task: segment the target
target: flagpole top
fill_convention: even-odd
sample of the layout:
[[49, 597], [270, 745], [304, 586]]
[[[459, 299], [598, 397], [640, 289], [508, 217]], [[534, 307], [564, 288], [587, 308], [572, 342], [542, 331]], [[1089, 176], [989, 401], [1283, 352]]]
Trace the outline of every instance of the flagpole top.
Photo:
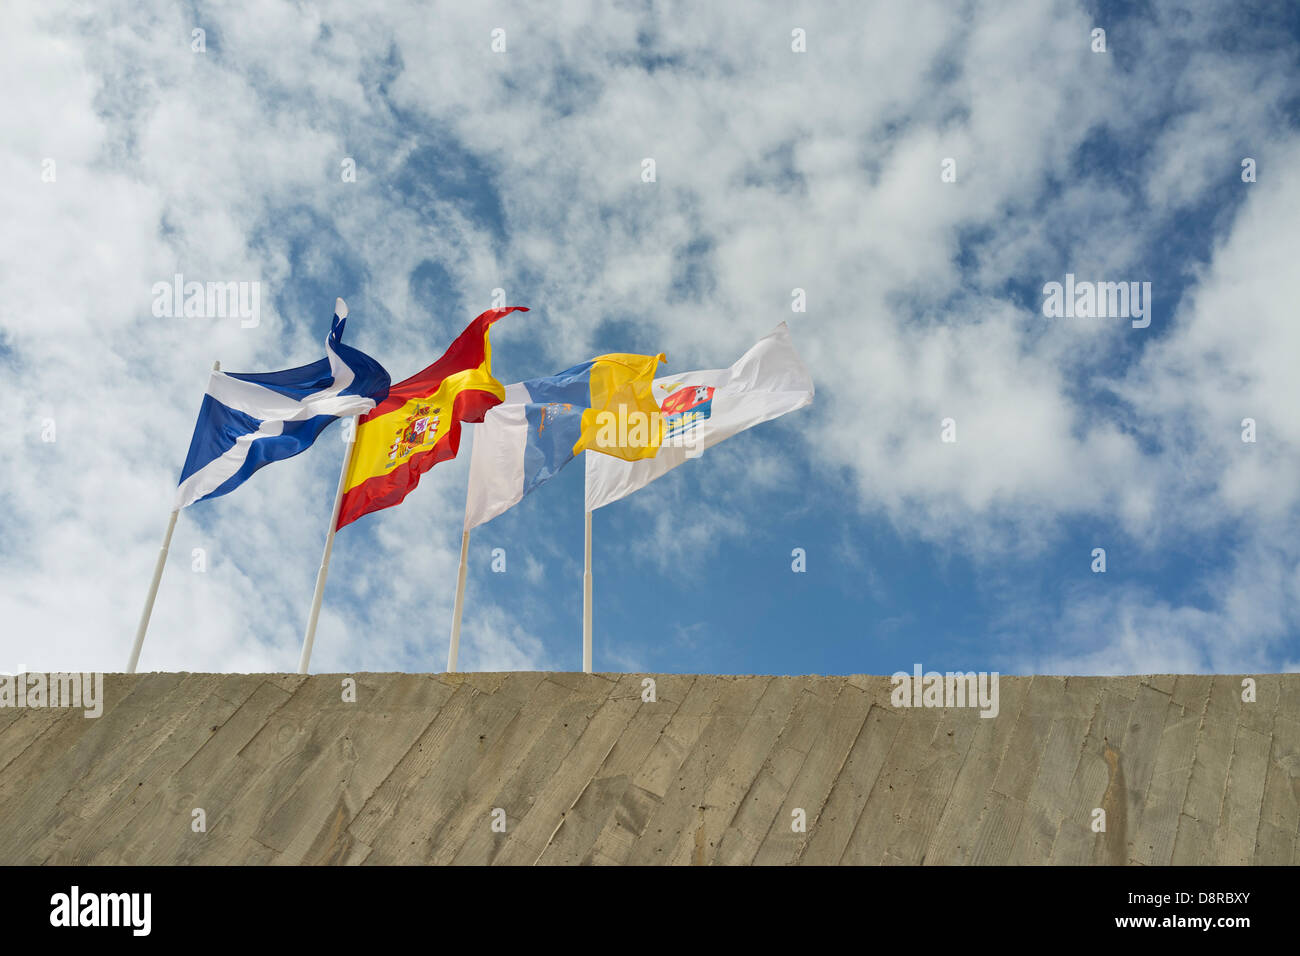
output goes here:
[[348, 316], [348, 309], [345, 301], [341, 298], [336, 298], [335, 309], [335, 315], [342, 320]]

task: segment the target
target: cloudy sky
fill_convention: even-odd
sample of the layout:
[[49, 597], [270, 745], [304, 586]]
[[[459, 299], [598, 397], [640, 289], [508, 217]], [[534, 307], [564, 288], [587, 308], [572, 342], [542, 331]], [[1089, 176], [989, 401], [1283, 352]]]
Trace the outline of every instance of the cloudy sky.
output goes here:
[[[123, 670], [211, 362], [242, 372], [285, 368], [320, 359], [336, 295], [351, 306], [347, 341], [383, 362], [396, 382], [430, 363], [500, 287], [517, 312], [494, 327], [494, 371], [505, 383], [549, 374], [605, 351], [667, 352], [669, 371], [724, 367], [783, 320], [815, 378], [816, 404], [740, 436], [595, 516], [595, 669], [740, 673], [887, 673], [914, 665], [1021, 673], [1256, 672], [1300, 669], [1300, 268], [1300, 8], [1293, 3], [856, 2], [799, 4], [581, 3], [545, 4], [20, 2], [6, 6], [0, 38], [0, 411], [0, 670]], [[234, 493], [181, 513], [140, 668], [145, 670], [294, 670], [344, 446], [334, 424], [306, 454], [263, 470]], [[469, 445], [458, 460], [437, 466], [404, 503], [340, 531], [313, 660], [314, 671], [439, 670], [445, 666]], [[466, 669], [580, 668], [583, 473], [579, 462], [474, 535], [460, 664]], [[1151, 283], [1150, 321], [1044, 316], [1044, 284], [1077, 280]], [[259, 319], [156, 315], [154, 284], [185, 281], [259, 283]], [[505, 548], [506, 572], [491, 571], [492, 549]]]

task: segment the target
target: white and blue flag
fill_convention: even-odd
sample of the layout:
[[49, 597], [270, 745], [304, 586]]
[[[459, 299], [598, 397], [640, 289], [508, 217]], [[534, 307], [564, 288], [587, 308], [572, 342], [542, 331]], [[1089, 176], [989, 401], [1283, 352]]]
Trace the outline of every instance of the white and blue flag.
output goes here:
[[177, 490], [176, 509], [231, 492], [264, 465], [297, 455], [310, 446], [325, 427], [338, 418], [366, 413], [387, 397], [391, 379], [383, 367], [371, 357], [341, 342], [348, 307], [338, 298], [331, 330], [326, 342], [327, 357], [300, 368], [264, 373], [212, 372]]
[[468, 531], [506, 511], [534, 489], [546, 482], [575, 457], [574, 446], [581, 434], [582, 414], [591, 404], [590, 372], [595, 361], [588, 361], [552, 376], [505, 386], [503, 402], [490, 409], [474, 428], [464, 530]]

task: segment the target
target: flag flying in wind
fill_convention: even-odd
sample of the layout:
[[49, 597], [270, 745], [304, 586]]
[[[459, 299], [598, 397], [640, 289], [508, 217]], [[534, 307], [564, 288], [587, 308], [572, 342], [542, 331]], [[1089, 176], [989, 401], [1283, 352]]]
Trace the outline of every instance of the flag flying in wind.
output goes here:
[[363, 515], [399, 504], [418, 485], [421, 475], [437, 463], [457, 456], [462, 422], [480, 422], [487, 411], [501, 402], [506, 390], [491, 373], [489, 329], [493, 323], [513, 311], [529, 311], [523, 306], [489, 310], [475, 318], [435, 363], [389, 389], [387, 397], [359, 422], [337, 525], [340, 529]]
[[179, 483], [174, 507], [178, 508], [231, 492], [265, 464], [295, 456], [310, 446], [323, 429], [337, 418], [364, 413], [386, 398], [390, 383], [389, 375], [373, 358], [341, 342], [348, 310], [342, 299], [337, 299], [330, 333], [326, 340], [327, 357], [299, 368], [267, 373], [212, 372]]
[[654, 373], [659, 362], [666, 361], [666, 356], [661, 353], [656, 356], [609, 354], [594, 360], [590, 372], [591, 407], [583, 412], [581, 418], [581, 433], [573, 449], [575, 455], [584, 450], [592, 450], [630, 461], [654, 457], [658, 451], [662, 434], [658, 405], [652, 393]]
[[688, 372], [655, 380], [653, 391], [661, 406], [663, 427], [662, 445], [654, 459], [626, 462], [607, 455], [587, 456], [585, 507], [590, 512], [634, 492], [704, 450], [748, 428], [811, 404], [814, 396], [813, 380], [791, 343], [785, 322], [759, 341], [729, 369]]
[[659, 413], [648, 390], [640, 387], [641, 379], [648, 386], [661, 356], [613, 354], [598, 357], [551, 376], [506, 386], [503, 403], [490, 410], [474, 433], [467, 498], [465, 525], [467, 531], [503, 513], [558, 472], [582, 450], [619, 451], [609, 442], [617, 437], [617, 424], [613, 434], [599, 435], [600, 427], [611, 428], [609, 421], [597, 423], [593, 412], [602, 411], [635, 410]]

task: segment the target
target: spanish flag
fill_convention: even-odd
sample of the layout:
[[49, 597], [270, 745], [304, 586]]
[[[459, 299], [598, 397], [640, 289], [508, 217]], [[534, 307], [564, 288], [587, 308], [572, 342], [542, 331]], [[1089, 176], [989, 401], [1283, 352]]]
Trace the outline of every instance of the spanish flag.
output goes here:
[[529, 311], [521, 306], [485, 311], [470, 323], [439, 360], [415, 375], [390, 387], [387, 398], [359, 420], [337, 524], [340, 529], [365, 514], [399, 504], [418, 483], [421, 475], [435, 464], [457, 456], [462, 422], [481, 422], [485, 413], [504, 398], [504, 386], [491, 374], [489, 326], [512, 311]]

